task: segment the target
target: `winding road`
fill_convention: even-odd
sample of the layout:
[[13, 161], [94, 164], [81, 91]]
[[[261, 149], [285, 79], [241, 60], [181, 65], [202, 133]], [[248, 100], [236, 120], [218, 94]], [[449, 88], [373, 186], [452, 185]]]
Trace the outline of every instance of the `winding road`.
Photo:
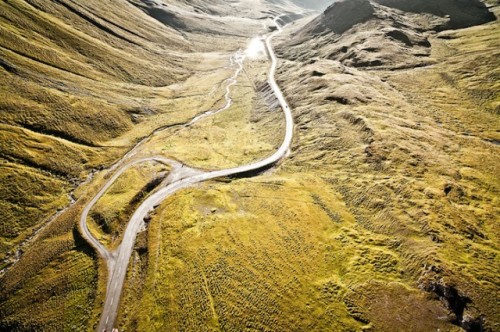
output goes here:
[[[101, 332], [105, 331], [109, 332], [113, 331], [119, 307], [120, 300], [128, 266], [137, 234], [144, 225], [144, 219], [159, 205], [168, 197], [180, 190], [207, 180], [258, 171], [273, 166], [288, 154], [293, 137], [294, 124], [291, 110], [281, 90], [275, 80], [275, 73], [277, 66], [277, 59], [272, 46], [272, 38], [282, 31], [282, 27], [278, 22], [280, 15], [273, 20], [277, 30], [262, 39], [271, 62], [269, 74], [269, 83], [285, 115], [286, 128], [284, 140], [278, 150], [265, 159], [249, 164], [229, 169], [205, 172], [186, 167], [176, 161], [161, 157], [153, 157], [137, 160], [122, 166], [107, 182], [99, 192], [86, 206], [80, 218], [80, 226], [83, 237], [91, 244], [105, 261], [108, 269], [108, 282], [104, 306], [97, 331]], [[149, 196], [136, 210], [130, 220], [124, 233], [122, 242], [116, 251], [112, 252], [105, 248], [90, 232], [86, 222], [88, 214], [92, 208], [120, 175], [132, 166], [145, 161], [154, 161], [169, 164], [172, 169], [167, 179], [162, 183], [161, 188]], [[229, 88], [236, 83], [236, 79], [243, 68], [244, 56], [237, 53], [235, 60], [239, 67], [226, 89], [226, 106], [215, 112], [208, 112], [194, 119], [188, 125], [204, 117], [229, 108], [231, 104]]]

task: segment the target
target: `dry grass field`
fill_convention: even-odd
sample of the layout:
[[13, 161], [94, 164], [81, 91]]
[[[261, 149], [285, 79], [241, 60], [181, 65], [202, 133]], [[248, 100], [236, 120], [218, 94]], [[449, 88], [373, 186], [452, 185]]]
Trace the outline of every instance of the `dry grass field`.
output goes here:
[[147, 162], [134, 166], [121, 175], [98, 201], [90, 212], [88, 223], [89, 228], [94, 232], [94, 236], [102, 243], [111, 248], [115, 248], [120, 244], [122, 236], [129, 219], [133, 212], [148, 195], [168, 176], [169, 170], [169, 166], [160, 163], [152, 162]]
[[[233, 167], [257, 160], [269, 155], [281, 144], [281, 136], [275, 134], [275, 130], [284, 130], [284, 124], [282, 112], [276, 108], [271, 109], [259, 96], [254, 87], [263, 81], [268, 68], [268, 62], [259, 60], [260, 61], [246, 61], [245, 70], [241, 72], [237, 84], [231, 87], [232, 104], [230, 108], [222, 112], [201, 119], [193, 125], [172, 127], [154, 136], [143, 151], [143, 155], [158, 154], [165, 155], [182, 161], [189, 166], [205, 169], [220, 169]], [[210, 109], [217, 111], [226, 104], [225, 98], [219, 98]], [[221, 87], [225, 89], [227, 82], [222, 82]]]
[[[44, 224], [56, 209], [67, 205], [66, 193], [87, 177], [90, 172], [110, 165], [132, 147], [134, 143], [161, 127], [187, 122], [196, 115], [207, 110], [220, 98], [224, 91], [216, 88], [235, 70], [228, 67], [229, 52], [243, 45], [247, 37], [243, 35], [205, 40], [196, 34], [192, 35], [193, 42], [179, 32], [144, 14], [142, 10], [122, 1], [113, 1], [109, 5], [96, 0], [83, 4], [67, 0], [54, 2], [13, 0], [1, 4], [0, 36], [0, 99], [1, 143], [0, 150], [5, 187], [13, 187], [12, 192], [23, 190], [14, 184], [25, 181], [23, 173], [42, 179], [45, 187], [34, 191], [30, 203], [34, 211], [25, 217], [18, 194], [7, 194], [2, 200], [2, 229], [10, 228], [11, 224], [22, 223], [23, 227], [13, 227], [2, 234], [2, 254], [23, 241], [32, 229]], [[114, 6], [111, 15], [108, 6]]]
[[[355, 217], [358, 225], [369, 232], [359, 240], [364, 244], [377, 235], [389, 236], [394, 243], [391, 252], [400, 263], [400, 277], [396, 280], [413, 293], [423, 290], [440, 299], [452, 314], [449, 320], [467, 330], [474, 331], [480, 327], [492, 331], [499, 327], [499, 309], [497, 305], [499, 260], [498, 255], [498, 200], [500, 187], [498, 149], [500, 121], [498, 117], [499, 45], [498, 22], [454, 32], [446, 32], [430, 39], [432, 49], [429, 66], [401, 69], [353, 68], [332, 60], [315, 59], [308, 67], [291, 61], [282, 66], [282, 73], [298, 72], [297, 76], [281, 75], [282, 82], [297, 111], [298, 139], [290, 167], [299, 172], [304, 169], [318, 170], [317, 174], [337, 192]], [[370, 305], [369, 297], [354, 305], [377, 330], [385, 330], [387, 315], [391, 307], [385, 309]], [[363, 295], [381, 293], [380, 288], [389, 288], [385, 295], [392, 302], [390, 280], [376, 278], [380, 283], [359, 282], [356, 287], [363, 289]], [[402, 324], [400, 330], [416, 330]], [[435, 315], [427, 313], [427, 320]], [[349, 295], [344, 302], [352, 301]]]

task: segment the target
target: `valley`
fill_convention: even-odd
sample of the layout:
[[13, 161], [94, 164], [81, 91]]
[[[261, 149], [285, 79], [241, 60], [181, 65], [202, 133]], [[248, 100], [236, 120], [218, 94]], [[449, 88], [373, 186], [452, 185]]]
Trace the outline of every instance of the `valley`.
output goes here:
[[477, 0], [443, 1], [434, 6], [423, 1], [350, 0], [322, 1], [259, 0], [255, 1], [141, 1], [11, 0], [0, 3], [0, 119], [1, 215], [0, 330], [11, 331], [436, 331], [494, 331], [499, 328], [498, 285], [499, 160], [497, 150], [500, 139], [498, 2]]

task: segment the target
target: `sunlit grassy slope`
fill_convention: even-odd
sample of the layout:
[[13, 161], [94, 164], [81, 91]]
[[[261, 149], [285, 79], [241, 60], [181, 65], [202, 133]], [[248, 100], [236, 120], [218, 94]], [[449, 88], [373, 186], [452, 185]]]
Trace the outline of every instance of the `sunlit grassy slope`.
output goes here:
[[[108, 5], [98, 1], [80, 3], [69, 1], [8, 1], [0, 3], [0, 101], [1, 141], [0, 152], [3, 181], [2, 188], [10, 188], [11, 192], [2, 196], [2, 244], [1, 257], [14, 245], [25, 238], [23, 231], [40, 224], [68, 201], [64, 194], [71, 185], [80, 181], [91, 169], [110, 162], [128, 149], [127, 145], [106, 147], [109, 140], [130, 130], [134, 124], [135, 116], [148, 111], [142, 86], [164, 86], [187, 77], [188, 73], [180, 64], [181, 58], [171, 53], [189, 49], [178, 33], [150, 19], [140, 11], [120, 1], [113, 1], [114, 10], [110, 12]], [[27, 173], [31, 179], [38, 178], [45, 180], [34, 182], [32, 190], [22, 187], [27, 180]], [[170, 50], [166, 50], [163, 44], [170, 44]]]
[[498, 287], [498, 227], [499, 163], [498, 74], [499, 24], [494, 23], [432, 37], [430, 65], [381, 70], [348, 68], [336, 61], [317, 58], [307, 62], [307, 53], [298, 61], [283, 61], [278, 78], [295, 110], [296, 137], [292, 154], [279, 168], [254, 179], [233, 180], [229, 183], [213, 182], [175, 195], [167, 200], [156, 214], [133, 259], [120, 325], [128, 330], [169, 331], [430, 331], [497, 330], [499, 326]]
[[[220, 108], [223, 104], [227, 80], [237, 68], [228, 61], [233, 52], [245, 46], [253, 31], [263, 31], [262, 22], [253, 19], [241, 20], [227, 14], [227, 10], [251, 17], [262, 17], [266, 7], [248, 6], [246, 2], [234, 3], [229, 7], [222, 1], [210, 5], [212, 9], [196, 13], [192, 7], [176, 2], [183, 14], [185, 30], [150, 16], [143, 2], [127, 1], [29, 1], [13, 0], [0, 3], [0, 168], [0, 221], [0, 256], [2, 260], [0, 282], [0, 329], [12, 331], [93, 330], [99, 315], [106, 277], [103, 267], [79, 235], [76, 225], [83, 207], [111, 175], [107, 168], [130, 150], [136, 142], [158, 129], [171, 127], [130, 156], [131, 160], [159, 153], [166, 156], [185, 158], [188, 164], [203, 167], [221, 167], [264, 155], [273, 148], [278, 138], [256, 125], [267, 122], [267, 128], [275, 128], [272, 121], [280, 113], [255, 113], [252, 81], [262, 80], [266, 73], [248, 67], [241, 83], [234, 89], [237, 96], [245, 96], [230, 115], [218, 115], [220, 130], [215, 134], [204, 132], [212, 125], [209, 121], [181, 131], [182, 139], [177, 139], [177, 129], [200, 113]], [[115, 246], [129, 214], [150, 189], [149, 176], [159, 170], [155, 165], [146, 165], [126, 173], [95, 207], [94, 216], [106, 226], [104, 232], [91, 222], [90, 227], [110, 245]], [[192, 139], [202, 142], [207, 134], [211, 141], [197, 152], [207, 148], [215, 150], [220, 138], [225, 140], [216, 160], [203, 162], [186, 148]], [[244, 141], [256, 145], [242, 147], [235, 157], [232, 143], [246, 136]], [[233, 131], [224, 134], [224, 126], [232, 123]], [[59, 214], [60, 209], [68, 206], [73, 199], [77, 201]]]
[[[405, 66], [392, 66], [393, 56], [385, 69], [357, 69], [306, 51], [299, 58], [278, 47], [282, 59], [278, 79], [295, 111], [296, 135], [291, 155], [278, 167], [252, 179], [227, 179], [203, 184], [173, 195], [155, 212], [147, 230], [139, 234], [131, 262], [118, 323], [119, 330], [134, 331], [458, 331], [480, 327], [494, 331], [499, 328], [498, 287], [498, 127], [498, 22], [431, 38], [430, 58], [404, 51]], [[241, 21], [231, 30], [234, 18], [217, 18], [217, 14], [240, 13], [256, 18], [270, 14], [239, 2], [196, 2], [198, 15], [218, 9], [204, 21], [193, 15], [182, 24], [195, 23], [190, 33], [181, 33], [145, 15], [143, 1], [8, 1], [0, 3], [0, 119], [0, 190], [2, 254], [12, 251], [70, 200], [67, 194], [93, 171], [113, 163], [138, 141], [160, 127], [175, 125], [150, 138], [130, 159], [163, 154], [202, 168], [230, 167], [263, 157], [280, 143], [283, 128], [281, 112], [268, 108], [252, 85], [264, 81], [267, 67], [263, 62], [248, 62], [232, 93], [236, 103], [230, 109], [187, 128], [178, 126], [204, 111], [222, 106], [226, 80], [234, 71], [227, 53], [245, 45], [247, 36], [262, 32], [262, 21]], [[78, 201], [47, 225], [20, 253], [20, 260], [0, 277], [0, 331], [92, 331], [99, 318], [106, 281], [105, 268], [79, 235], [75, 225], [84, 206], [111, 175], [104, 169], [72, 193]], [[105, 227], [90, 226], [111, 246], [117, 245], [124, 223], [158, 166], [146, 165], [127, 171], [94, 208], [94, 215]], [[287, 32], [281, 41], [291, 40]]]
[[[141, 7], [119, 0], [105, 3], [98, 1], [77, 2], [73, 1], [29, 1], [13, 0], [0, 3], [0, 118], [1, 126], [0, 161], [2, 169], [2, 187], [10, 190], [1, 197], [1, 210], [0, 259], [9, 253], [36, 228], [67, 203], [69, 189], [83, 180], [91, 170], [108, 165], [126, 152], [138, 138], [146, 136], [159, 127], [186, 122], [195, 115], [210, 108], [224, 91], [211, 89], [230, 75], [233, 68], [222, 69], [227, 63], [227, 55], [219, 53], [203, 54], [193, 52], [198, 49], [213, 52], [236, 48], [235, 43], [241, 44], [242, 37], [227, 36], [219, 42], [207, 41], [193, 34], [189, 36], [194, 42], [174, 28], [149, 16]], [[24, 173], [41, 180], [23, 195]], [[183, 84], [193, 73], [197, 72], [192, 81]], [[206, 83], [199, 83], [202, 76]]]
[[94, 231], [94, 235], [102, 243], [111, 248], [115, 248], [120, 244], [123, 232], [133, 212], [139, 205], [168, 175], [169, 166], [155, 162], [145, 162], [129, 169], [118, 179], [99, 200], [90, 212], [89, 216], [88, 225]]

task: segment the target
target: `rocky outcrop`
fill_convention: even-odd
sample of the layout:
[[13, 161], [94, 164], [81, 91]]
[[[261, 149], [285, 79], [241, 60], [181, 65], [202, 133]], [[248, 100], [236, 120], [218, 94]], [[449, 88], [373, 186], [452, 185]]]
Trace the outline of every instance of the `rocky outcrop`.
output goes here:
[[[450, 320], [455, 325], [459, 326], [468, 332], [476, 332], [491, 331], [491, 329], [485, 325], [484, 319], [478, 311], [474, 307], [471, 299], [465, 295], [460, 293], [458, 289], [452, 285], [447, 284], [443, 279], [439, 277], [437, 272], [442, 272], [433, 267], [430, 268], [420, 280], [420, 288], [425, 291], [435, 294], [444, 304], [445, 306], [451, 313]], [[434, 277], [429, 278], [430, 274]]]
[[417, 13], [426, 13], [442, 17], [449, 18], [448, 22], [442, 25], [437, 26], [435, 29], [439, 31], [443, 30], [464, 28], [486, 23], [496, 19], [495, 15], [490, 12], [483, 2], [479, 0], [441, 0], [437, 1], [421, 0], [372, 0], [375, 2], [385, 6], [395, 8], [403, 11]]
[[404, 69], [427, 66], [433, 64], [430, 54], [430, 37], [437, 31], [473, 26], [494, 20], [496, 18], [480, 0], [442, 0], [438, 1], [424, 0], [337, 0], [320, 15], [296, 32], [293, 39], [288, 43], [288, 55], [292, 58], [304, 58], [314, 56], [338, 61], [349, 67], [366, 68]]
[[368, 0], [336, 0], [333, 4], [326, 9], [324, 13], [311, 22], [306, 28], [310, 33], [318, 33], [329, 30], [339, 34], [341, 34], [351, 28], [356, 24], [365, 22], [373, 17], [374, 9]]
[[439, 31], [450, 29], [457, 29], [469, 27], [486, 23], [496, 19], [495, 15], [489, 11], [485, 4], [479, 0], [442, 0], [438, 1], [422, 0], [336, 0], [322, 14], [312, 21], [305, 27], [303, 32], [311, 34], [319, 34], [330, 31], [340, 35], [358, 24], [366, 22], [375, 16], [379, 5], [409, 13], [425, 14], [429, 14], [434, 16], [436, 20], [432, 20], [432, 30]]

